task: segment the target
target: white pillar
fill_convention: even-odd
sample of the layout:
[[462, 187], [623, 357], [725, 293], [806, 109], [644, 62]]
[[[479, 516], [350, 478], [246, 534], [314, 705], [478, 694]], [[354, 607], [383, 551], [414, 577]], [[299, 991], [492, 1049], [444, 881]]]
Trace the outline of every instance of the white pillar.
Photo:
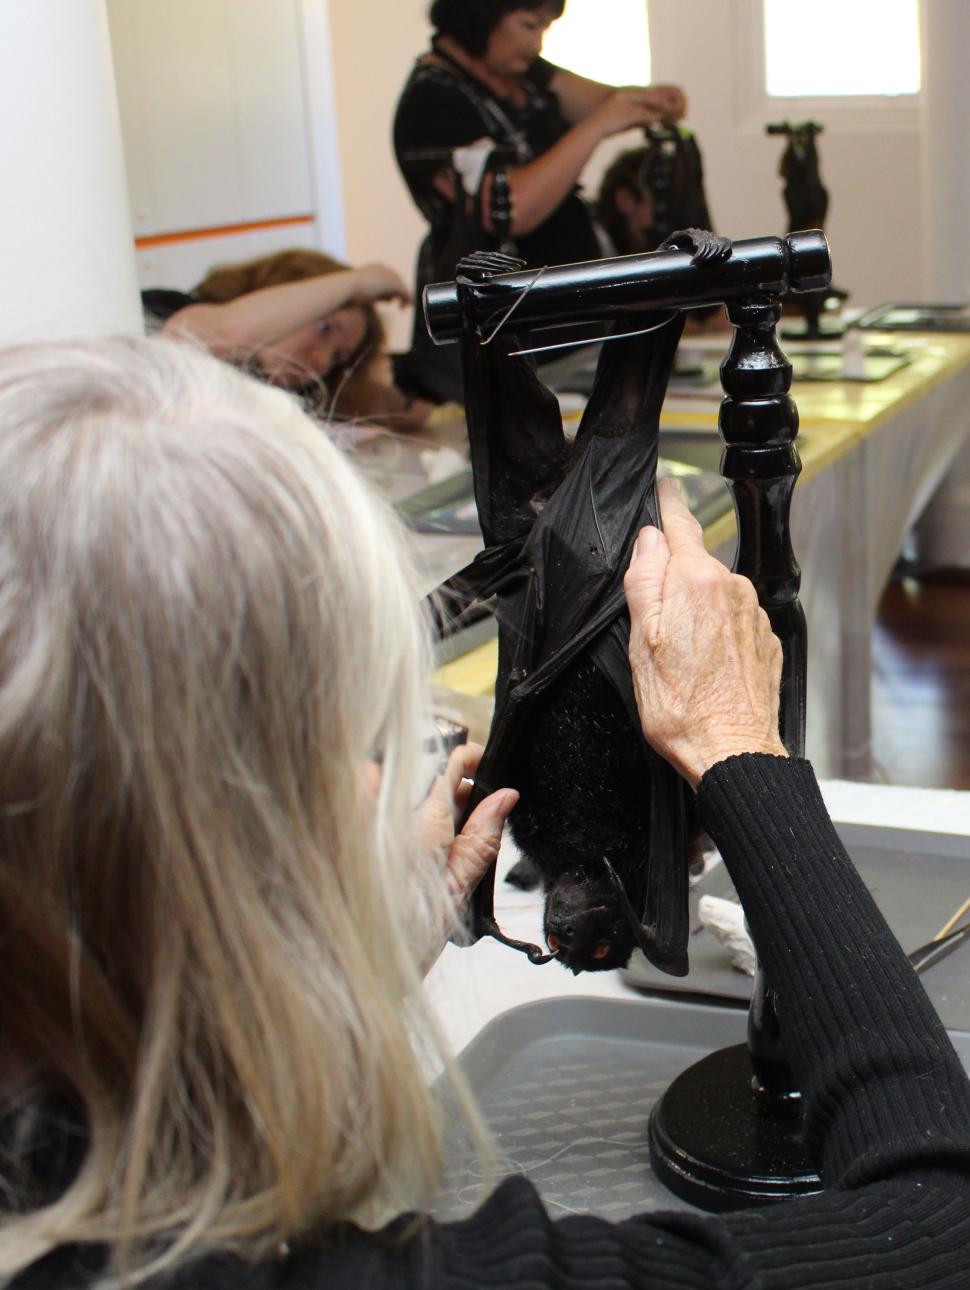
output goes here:
[[1, 0], [0, 15], [0, 175], [3, 179], [0, 205], [0, 343], [141, 331], [142, 325], [112, 60], [104, 0]]
[[955, 301], [970, 300], [970, 166], [967, 159], [967, 141], [970, 136], [970, 100], [967, 55], [970, 50], [970, 5], [964, 0], [930, 0], [921, 4], [923, 52], [923, 133], [922, 140], [924, 221], [924, 287], [926, 300]]

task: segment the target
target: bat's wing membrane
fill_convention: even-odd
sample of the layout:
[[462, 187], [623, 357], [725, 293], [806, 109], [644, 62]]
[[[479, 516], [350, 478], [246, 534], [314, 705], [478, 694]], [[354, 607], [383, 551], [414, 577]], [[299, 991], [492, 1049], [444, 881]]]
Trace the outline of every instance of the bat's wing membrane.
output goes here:
[[[454, 580], [477, 595], [495, 594], [499, 630], [499, 662], [494, 719], [467, 813], [486, 795], [507, 783], [513, 752], [528, 720], [530, 702], [583, 653], [589, 654], [619, 692], [635, 729], [639, 726], [626, 652], [629, 626], [621, 584], [636, 535], [642, 525], [659, 522], [655, 489], [660, 411], [683, 320], [679, 312], [666, 319], [642, 318], [645, 333], [604, 344], [594, 386], [573, 450], [571, 466], [557, 402], [540, 382], [531, 359], [508, 357], [509, 344], [501, 334], [487, 344], [464, 340], [466, 402], [476, 493], [486, 551]], [[638, 944], [658, 966], [680, 975], [686, 971], [687, 879], [683, 835], [683, 786], [671, 769], [644, 744], [652, 793], [650, 865], [645, 912], [633, 926]], [[494, 865], [472, 898], [472, 928], [477, 935], [489, 934], [526, 952], [535, 962], [546, 960], [540, 948], [506, 939], [494, 918]]]

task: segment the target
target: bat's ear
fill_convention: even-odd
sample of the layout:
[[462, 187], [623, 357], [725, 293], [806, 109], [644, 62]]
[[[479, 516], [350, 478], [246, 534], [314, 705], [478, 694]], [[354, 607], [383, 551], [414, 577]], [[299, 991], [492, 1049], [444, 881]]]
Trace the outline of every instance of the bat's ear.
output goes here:
[[602, 860], [615, 895], [637, 945], [648, 959], [667, 974], [677, 976], [686, 976], [689, 970], [689, 965], [686, 952], [681, 953], [674, 959], [658, 957], [656, 941], [651, 928], [643, 923], [633, 909], [621, 879], [605, 855]]

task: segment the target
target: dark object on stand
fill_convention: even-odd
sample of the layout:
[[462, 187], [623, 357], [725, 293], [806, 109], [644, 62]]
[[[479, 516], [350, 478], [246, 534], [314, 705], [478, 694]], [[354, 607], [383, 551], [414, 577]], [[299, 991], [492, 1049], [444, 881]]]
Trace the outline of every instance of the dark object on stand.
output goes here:
[[[719, 424], [727, 446], [721, 463], [734, 495], [740, 533], [735, 568], [750, 577], [783, 647], [781, 726], [786, 746], [795, 754], [803, 749], [805, 704], [805, 630], [788, 522], [791, 494], [800, 466], [796, 448], [797, 412], [790, 396], [791, 368], [774, 339], [781, 297], [788, 290], [821, 291], [831, 278], [829, 252], [820, 231], [734, 243], [727, 258], [717, 253], [722, 241], [693, 236], [679, 244], [690, 249], [525, 272], [506, 272], [508, 261], [480, 256], [455, 282], [435, 284], [424, 293], [429, 332], [439, 342], [462, 338], [476, 492], [487, 550], [445, 590], [455, 604], [495, 593], [501, 634], [495, 718], [469, 807], [509, 780], [519, 742], [535, 732], [537, 704], [556, 682], [567, 692], [595, 667], [622, 694], [629, 686], [622, 578], [635, 534], [643, 523], [658, 522], [653, 477], [656, 461], [655, 423], [683, 309], [723, 302], [737, 331], [722, 373], [726, 393]], [[761, 975], [749, 1020], [749, 1045], [719, 1053], [719, 1096], [710, 1097], [705, 1062], [683, 1073], [664, 1096], [651, 1122], [651, 1154], [657, 1172], [676, 1193], [710, 1209], [818, 1190], [820, 1182], [805, 1157], [798, 1117], [798, 1101], [780, 1043], [772, 993]], [[568, 470], [557, 409], [518, 355], [510, 331], [594, 321], [615, 323], [617, 338], [604, 347], [601, 372], [580, 432], [579, 457]], [[651, 851], [644, 912], [637, 939], [652, 962], [678, 974], [685, 968], [687, 917], [684, 855]], [[664, 781], [661, 765], [651, 765], [650, 830], [679, 845], [679, 784]], [[507, 941], [494, 920], [494, 866], [472, 898], [473, 934], [492, 935], [544, 962], [540, 948]], [[559, 783], [557, 802], [573, 788]]]
[[[645, 145], [620, 153], [604, 174], [596, 201], [596, 215], [618, 254], [657, 251], [678, 229], [691, 228], [713, 230], [703, 179], [703, 164], [700, 150], [693, 132], [685, 127], [659, 124], [644, 128]], [[693, 311], [698, 321], [718, 313], [718, 305]], [[678, 375], [698, 374], [699, 368], [684, 369], [681, 365]]]
[[[766, 134], [783, 136], [787, 142], [781, 158], [779, 174], [784, 180], [783, 195], [788, 214], [788, 232], [824, 228], [829, 202], [829, 194], [821, 180], [816, 137], [825, 130], [823, 125], [814, 121], [795, 123], [785, 121], [769, 124], [765, 128]], [[789, 292], [782, 304], [788, 307], [793, 306], [806, 317], [804, 330], [785, 329], [782, 334], [788, 338], [809, 340], [836, 339], [843, 334], [844, 328], [831, 323], [822, 326], [822, 316], [829, 302], [841, 302], [847, 298], [848, 292], [830, 285], [818, 291], [805, 294], [796, 300]]]
[[620, 153], [604, 174], [597, 199], [596, 214], [619, 254], [654, 251], [678, 229], [688, 228], [712, 229], [712, 224], [704, 187], [702, 158], [695, 137], [691, 131], [683, 127], [655, 125], [644, 129], [646, 145]]

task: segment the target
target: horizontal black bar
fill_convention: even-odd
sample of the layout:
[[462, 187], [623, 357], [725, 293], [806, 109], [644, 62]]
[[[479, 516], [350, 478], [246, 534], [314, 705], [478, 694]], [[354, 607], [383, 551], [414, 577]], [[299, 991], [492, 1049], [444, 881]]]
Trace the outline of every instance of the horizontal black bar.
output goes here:
[[617, 319], [626, 314], [664, 308], [688, 309], [761, 297], [820, 290], [831, 282], [831, 259], [823, 232], [814, 230], [794, 233], [785, 238], [768, 237], [736, 241], [727, 260], [693, 262], [688, 251], [665, 251], [548, 267], [539, 272], [532, 268], [494, 276], [477, 283], [444, 282], [427, 285], [422, 298], [429, 334], [438, 345], [459, 339], [467, 327], [480, 336], [488, 336], [520, 296], [507, 324], [509, 331]]

